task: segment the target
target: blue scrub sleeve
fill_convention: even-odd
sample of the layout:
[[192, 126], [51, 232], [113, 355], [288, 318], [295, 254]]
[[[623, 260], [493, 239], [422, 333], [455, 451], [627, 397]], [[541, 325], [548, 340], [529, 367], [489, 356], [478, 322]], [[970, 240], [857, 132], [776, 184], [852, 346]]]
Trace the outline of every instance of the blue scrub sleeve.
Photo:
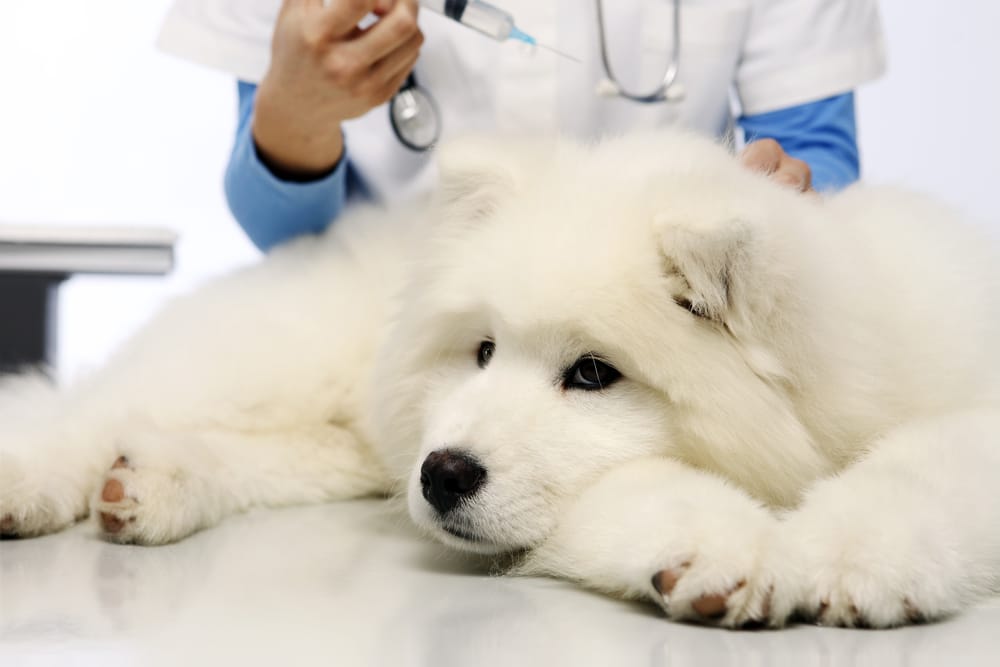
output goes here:
[[775, 139], [788, 154], [808, 163], [812, 172], [813, 187], [818, 191], [831, 191], [841, 189], [858, 180], [860, 172], [853, 93], [846, 93], [817, 101], [766, 113], [740, 117], [737, 122], [744, 132], [747, 142], [765, 138]]
[[316, 180], [301, 182], [283, 180], [270, 171], [258, 155], [251, 132], [251, 121], [256, 91], [256, 85], [240, 81], [238, 85], [239, 104], [237, 133], [225, 175], [224, 188], [229, 208], [237, 221], [254, 244], [264, 252], [299, 235], [320, 233], [339, 215], [349, 197], [361, 187], [350, 165], [346, 147], [343, 157], [331, 172]]

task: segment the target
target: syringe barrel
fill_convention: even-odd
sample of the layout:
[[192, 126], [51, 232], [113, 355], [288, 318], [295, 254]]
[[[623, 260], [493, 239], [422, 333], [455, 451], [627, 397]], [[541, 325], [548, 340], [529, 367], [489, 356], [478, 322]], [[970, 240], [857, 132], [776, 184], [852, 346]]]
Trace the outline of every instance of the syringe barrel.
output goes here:
[[446, 8], [447, 0], [420, 0], [419, 4], [425, 8], [440, 14], [446, 15]]
[[420, 0], [421, 6], [444, 15], [497, 41], [506, 41], [514, 28], [514, 21], [511, 15], [489, 4], [475, 0]]

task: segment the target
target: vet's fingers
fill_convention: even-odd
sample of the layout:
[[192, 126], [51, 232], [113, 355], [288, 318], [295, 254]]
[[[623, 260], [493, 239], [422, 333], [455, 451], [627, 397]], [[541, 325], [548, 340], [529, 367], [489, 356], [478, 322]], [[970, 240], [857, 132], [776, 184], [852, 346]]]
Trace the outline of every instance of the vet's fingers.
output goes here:
[[352, 34], [361, 20], [370, 13], [375, 12], [378, 6], [385, 6], [385, 0], [329, 0], [331, 1], [318, 11], [311, 17], [312, 29], [324, 38], [330, 40], [338, 40]]
[[356, 49], [350, 49], [351, 44], [337, 45], [341, 48], [331, 50], [326, 59], [325, 66], [329, 79], [354, 98], [368, 101], [381, 96], [376, 94], [390, 79], [394, 79], [406, 62], [412, 68], [412, 62], [417, 58], [423, 39], [422, 33], [418, 31], [405, 43], [380, 62], [373, 65], [366, 61], [364, 53]]
[[761, 139], [748, 144], [744, 149], [740, 157], [742, 164], [753, 170], [767, 174], [771, 174], [777, 171], [785, 154], [779, 143], [772, 139]]
[[424, 40], [422, 33], [418, 31], [405, 42], [374, 65], [371, 70], [370, 77], [374, 85], [380, 86], [385, 85], [399, 77], [400, 73], [403, 73], [403, 80], [413, 66]]
[[398, 0], [392, 10], [385, 15], [362, 35], [351, 43], [351, 48], [355, 50], [360, 58], [367, 63], [371, 64], [383, 59], [411, 40], [413, 36], [420, 33], [417, 21], [418, 8], [416, 0]]
[[277, 16], [276, 22], [276, 26], [281, 26], [283, 22], [287, 21], [289, 16], [293, 15], [302, 16], [307, 15], [310, 11], [314, 11], [322, 8], [323, 0], [282, 0]]
[[396, 74], [389, 78], [387, 82], [382, 85], [381, 88], [376, 90], [372, 97], [372, 101], [375, 106], [387, 102], [400, 88], [418, 59], [414, 54], [410, 60], [402, 62]]
[[746, 167], [770, 176], [773, 180], [802, 192], [811, 191], [811, 169], [806, 162], [790, 156], [784, 151], [778, 142], [772, 139], [762, 139], [748, 144], [741, 155], [741, 161]]
[[796, 189], [801, 192], [806, 192], [811, 190], [811, 170], [809, 166], [806, 162], [790, 156], [786, 154], [782, 159], [777, 169], [771, 174], [771, 178], [777, 182]]

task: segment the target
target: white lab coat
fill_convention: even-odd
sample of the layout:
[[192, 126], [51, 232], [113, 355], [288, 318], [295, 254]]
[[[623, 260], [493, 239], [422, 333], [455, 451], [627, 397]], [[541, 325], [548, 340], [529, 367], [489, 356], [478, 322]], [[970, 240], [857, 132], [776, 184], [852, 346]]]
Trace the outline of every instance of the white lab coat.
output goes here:
[[[558, 133], [587, 140], [632, 129], [677, 124], [721, 136], [730, 130], [736, 108], [750, 115], [775, 110], [845, 92], [883, 73], [885, 57], [876, 0], [681, 0], [681, 50], [678, 80], [686, 93], [682, 102], [645, 104], [595, 95], [595, 87], [604, 75], [600, 60], [594, 0], [492, 0], [513, 15], [519, 27], [543, 42], [582, 59], [582, 65], [539, 49], [529, 53], [520, 43], [496, 43], [430, 11], [421, 11], [419, 21], [426, 38], [415, 70], [419, 83], [435, 97], [442, 114], [443, 138], [471, 131]], [[158, 42], [163, 50], [230, 73], [245, 81], [258, 82], [268, 69], [270, 33], [281, 0], [176, 0], [165, 20]], [[672, 38], [672, 0], [605, 0], [605, 26], [613, 69], [629, 90], [646, 92], [658, 86], [670, 55]], [[378, 198], [391, 199], [430, 187], [437, 178], [428, 155], [404, 148], [393, 134], [385, 106], [343, 125], [350, 157]]]

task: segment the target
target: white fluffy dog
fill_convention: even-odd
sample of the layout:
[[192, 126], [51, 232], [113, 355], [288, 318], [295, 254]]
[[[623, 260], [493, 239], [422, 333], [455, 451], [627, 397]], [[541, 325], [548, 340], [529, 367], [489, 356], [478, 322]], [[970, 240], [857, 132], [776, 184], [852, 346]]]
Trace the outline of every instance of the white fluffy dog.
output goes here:
[[997, 264], [989, 244], [943, 209], [912, 195], [858, 188], [827, 198], [798, 195], [745, 170], [722, 148], [684, 134], [638, 135], [598, 145], [466, 141], [443, 151], [441, 194], [423, 214], [360, 211], [341, 220], [324, 237], [293, 242], [262, 262], [174, 302], [101, 373], [60, 395], [33, 377], [8, 379], [0, 406], [0, 529], [24, 537], [60, 530], [90, 512], [109, 539], [155, 545], [176, 540], [251, 506], [275, 506], [402, 492], [415, 523], [459, 550], [518, 554], [516, 572], [560, 576], [615, 595], [656, 600], [671, 617], [724, 625], [783, 624], [795, 613], [827, 624], [889, 626], [951, 614], [992, 591], [1000, 578], [1000, 422], [998, 355]]

